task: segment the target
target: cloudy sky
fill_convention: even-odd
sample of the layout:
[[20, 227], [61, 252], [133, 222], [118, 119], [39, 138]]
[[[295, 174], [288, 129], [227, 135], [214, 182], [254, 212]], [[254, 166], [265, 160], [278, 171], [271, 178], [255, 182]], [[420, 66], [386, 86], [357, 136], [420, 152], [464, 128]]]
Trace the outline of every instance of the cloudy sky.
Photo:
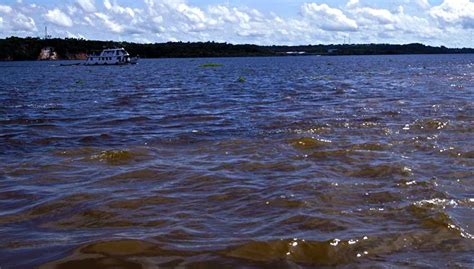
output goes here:
[[138, 42], [195, 41], [212, 41], [236, 43], [273, 44], [321, 44], [350, 42], [354, 43], [406, 43], [419, 42], [432, 45], [443, 45], [451, 47], [474, 47], [474, 0], [268, 0], [0, 0], [0, 37], [17, 36], [43, 36], [45, 25], [53, 37], [80, 37], [88, 39], [133, 41]]

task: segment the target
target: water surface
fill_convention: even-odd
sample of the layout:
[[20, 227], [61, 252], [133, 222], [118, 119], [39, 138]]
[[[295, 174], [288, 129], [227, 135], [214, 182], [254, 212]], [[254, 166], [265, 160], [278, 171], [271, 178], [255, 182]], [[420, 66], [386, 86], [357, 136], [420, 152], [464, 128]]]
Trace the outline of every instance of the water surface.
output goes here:
[[[59, 66], [58, 62], [0, 62], [0, 264], [1, 268], [166, 268], [183, 267], [248, 268], [377, 267], [388, 268], [409, 266], [426, 267], [473, 268], [474, 261], [474, 55], [419, 56], [311, 57], [142, 60], [138, 66], [109, 67]], [[199, 67], [206, 63], [218, 63], [224, 66]]]

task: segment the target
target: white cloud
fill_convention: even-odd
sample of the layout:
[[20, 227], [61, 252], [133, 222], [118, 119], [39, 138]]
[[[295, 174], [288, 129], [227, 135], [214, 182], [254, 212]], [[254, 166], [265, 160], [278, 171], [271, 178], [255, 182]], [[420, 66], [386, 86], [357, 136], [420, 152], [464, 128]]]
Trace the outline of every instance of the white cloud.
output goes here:
[[104, 0], [104, 6], [106, 10], [111, 11], [111, 12], [116, 14], [128, 16], [132, 18], [133, 18], [137, 15], [136, 14], [141, 12], [141, 10], [137, 9], [129, 8], [131, 7], [126, 7], [119, 5], [114, 1], [115, 2], [111, 3], [110, 0]]
[[98, 13], [94, 13], [95, 16], [100, 19], [105, 27], [115, 33], [120, 33], [124, 32], [125, 27], [122, 25], [121, 25], [114, 21], [113, 20], [109, 15], [102, 13], [96, 12]]
[[105, 8], [108, 10], [110, 10], [112, 8], [112, 4], [111, 4], [110, 0], [104, 0], [104, 4], [103, 2]]
[[442, 34], [442, 32], [435, 23], [431, 21], [425, 16], [414, 15], [405, 12], [405, 8], [403, 6], [399, 6], [397, 11], [391, 11], [384, 9], [380, 9], [369, 7], [358, 7], [349, 10], [349, 14], [355, 18], [359, 26], [358, 35], [365, 42], [372, 40], [369, 42], [381, 42], [394, 43], [421, 42], [432, 41]]
[[5, 13], [7, 14], [12, 12], [13, 10], [10, 6], [4, 5], [0, 5], [0, 13]]
[[0, 4], [0, 36], [19, 35], [38, 35], [35, 21], [46, 21], [56, 24], [49, 31], [55, 36], [82, 36], [93, 39], [107, 39], [155, 42], [175, 40], [190, 41], [206, 41], [211, 40], [235, 43], [280, 44], [340, 43], [350, 34], [351, 41], [360, 43], [373, 42], [423, 42], [450, 45], [459, 43], [472, 47], [472, 30], [474, 26], [474, 0], [445, 0], [440, 4], [431, 7], [429, 0], [401, 0], [384, 2], [374, 1], [345, 0], [337, 6], [328, 0], [310, 0], [295, 10], [282, 14], [273, 13], [270, 5], [268, 10], [260, 10], [241, 4], [237, 5], [224, 4], [225, 0], [212, 1], [219, 4], [193, 4], [200, 1], [182, 0], [146, 0], [134, 2], [120, 0], [69, 0], [67, 4], [55, 0], [58, 4], [50, 10], [40, 0], [36, 4], [15, 2], [10, 5]]
[[65, 32], [65, 33], [68, 38], [84, 39], [85, 39], [85, 37], [79, 34], [75, 34], [68, 31]]
[[192, 22], [197, 23], [201, 23], [206, 21], [206, 16], [203, 11], [199, 8], [195, 7], [192, 7], [186, 4], [182, 3], [177, 6], [176, 11], [177, 11], [182, 14], [188, 19]]
[[77, 4], [78, 4], [80, 8], [86, 12], [87, 12], [91, 13], [96, 11], [95, 3], [94, 0], [77, 0]]
[[443, 4], [431, 8], [430, 13], [431, 16], [437, 19], [442, 23], [451, 24], [460, 24], [466, 28], [474, 28], [474, 2], [467, 0], [444, 0]]
[[381, 24], [390, 24], [395, 22], [396, 20], [395, 16], [389, 11], [385, 9], [378, 9], [367, 7], [362, 7], [364, 8], [359, 8], [354, 10], [354, 12], [360, 20], [361, 17], [373, 23], [375, 22]]
[[245, 24], [250, 22], [251, 18], [249, 14], [234, 7], [235, 8], [230, 8], [224, 5], [217, 5], [213, 6], [209, 6], [209, 12], [211, 16], [215, 17], [218, 21], [228, 23]]
[[424, 9], [429, 9], [431, 6], [428, 0], [412, 0], [415, 4]]
[[73, 22], [71, 18], [66, 14], [59, 9], [58, 8], [54, 8], [56, 9], [50, 10], [44, 15], [46, 19], [46, 20], [59, 26], [67, 27], [71, 27], [73, 26]]
[[76, 6], [70, 5], [71, 6], [67, 6], [67, 13], [71, 16], [73, 16], [77, 14], [79, 10]]
[[359, 4], [359, 0], [349, 0], [347, 4], [345, 5], [349, 8], [351, 8], [357, 6]]
[[357, 22], [347, 17], [340, 9], [332, 8], [325, 4], [319, 5], [315, 3], [305, 3], [302, 7], [302, 11], [303, 15], [312, 19], [314, 24], [324, 30], [331, 31], [355, 31], [358, 27]]
[[16, 33], [20, 32], [31, 33], [37, 30], [36, 24], [34, 19], [24, 14], [20, 10], [16, 10], [10, 6], [4, 5], [0, 5], [0, 20], [0, 24], [2, 31]]
[[34, 22], [33, 18], [27, 16], [21, 13], [17, 13], [13, 21], [11, 22], [13, 26], [13, 28], [17, 30], [18, 31], [24, 31], [29, 32], [36, 31], [37, 28], [36, 27], [35, 20]]

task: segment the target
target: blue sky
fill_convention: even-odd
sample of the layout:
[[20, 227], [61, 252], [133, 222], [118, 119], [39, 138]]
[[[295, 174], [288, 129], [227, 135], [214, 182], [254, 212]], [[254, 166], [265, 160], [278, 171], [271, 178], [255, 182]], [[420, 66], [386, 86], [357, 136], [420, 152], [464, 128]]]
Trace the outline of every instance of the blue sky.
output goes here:
[[318, 44], [341, 43], [350, 39], [352, 43], [406, 43], [419, 42], [432, 45], [443, 45], [451, 47], [474, 47], [474, 0], [285, 0], [92, 0], [1, 0], [0, 5], [0, 37], [15, 36], [42, 36], [46, 25], [50, 35], [57, 37], [80, 37], [88, 39], [113, 40], [123, 40], [139, 42], [194, 41], [214, 41], [236, 43], [274, 44]]

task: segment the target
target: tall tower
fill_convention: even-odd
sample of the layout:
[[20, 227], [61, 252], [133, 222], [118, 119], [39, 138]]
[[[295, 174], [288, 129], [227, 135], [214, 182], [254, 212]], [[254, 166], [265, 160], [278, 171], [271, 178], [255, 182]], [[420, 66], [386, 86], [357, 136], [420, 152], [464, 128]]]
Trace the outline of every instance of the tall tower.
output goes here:
[[45, 32], [44, 39], [48, 39], [51, 38], [51, 35], [48, 35], [48, 29], [46, 25], [45, 28]]

